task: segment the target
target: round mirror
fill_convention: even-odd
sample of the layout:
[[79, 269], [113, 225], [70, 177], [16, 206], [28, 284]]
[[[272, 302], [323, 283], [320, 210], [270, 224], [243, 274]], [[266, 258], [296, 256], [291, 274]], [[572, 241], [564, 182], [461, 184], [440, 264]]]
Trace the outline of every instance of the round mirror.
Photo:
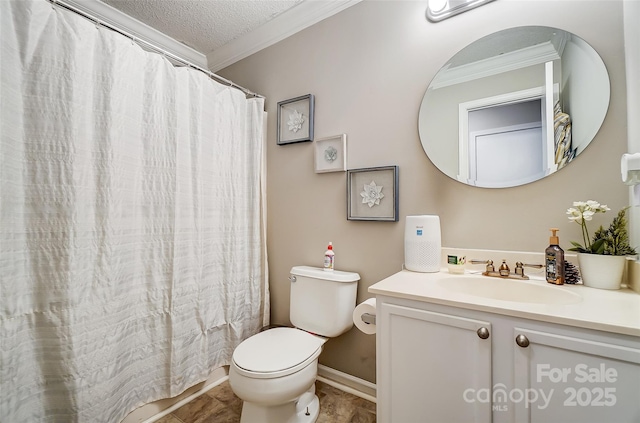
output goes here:
[[603, 61], [592, 47], [580, 38], [568, 32], [550, 27], [528, 26], [503, 30], [477, 40], [453, 56], [433, 78], [424, 96], [419, 113], [419, 133], [423, 148], [432, 162], [449, 177], [470, 185], [489, 188], [511, 187], [533, 182], [563, 168], [585, 149], [597, 133], [607, 113], [610, 95], [609, 78]]

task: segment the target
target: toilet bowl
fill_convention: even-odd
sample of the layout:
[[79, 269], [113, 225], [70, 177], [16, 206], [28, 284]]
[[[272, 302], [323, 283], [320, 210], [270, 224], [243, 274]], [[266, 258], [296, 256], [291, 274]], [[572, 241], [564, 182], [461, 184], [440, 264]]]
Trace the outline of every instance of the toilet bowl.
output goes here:
[[315, 393], [315, 381], [317, 374], [318, 358], [328, 337], [338, 336], [352, 328], [358, 280], [358, 273], [338, 271], [327, 272], [319, 268], [298, 266], [291, 269], [289, 280], [291, 284], [290, 294], [290, 320], [295, 327], [275, 328], [261, 332], [246, 339], [234, 350], [229, 372], [229, 381], [232, 389], [243, 402], [241, 423], [314, 423], [319, 415], [319, 401]]
[[229, 377], [231, 387], [237, 396], [244, 401], [241, 419], [241, 423], [271, 422], [302, 423], [314, 422], [317, 418], [319, 407], [314, 384], [317, 374], [318, 358], [326, 339], [295, 328], [275, 328], [260, 333], [249, 338], [239, 345], [234, 352]]

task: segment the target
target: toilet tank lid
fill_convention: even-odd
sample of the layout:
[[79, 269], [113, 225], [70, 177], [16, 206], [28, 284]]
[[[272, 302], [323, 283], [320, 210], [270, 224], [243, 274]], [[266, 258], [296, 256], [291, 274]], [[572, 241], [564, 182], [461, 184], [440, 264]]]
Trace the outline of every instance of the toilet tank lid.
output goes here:
[[322, 268], [319, 268], [307, 266], [294, 266], [290, 272], [292, 275], [309, 277], [319, 279], [329, 280], [337, 282], [352, 282], [360, 280], [360, 275], [354, 272], [340, 271], [336, 270], [332, 271], [326, 271]]

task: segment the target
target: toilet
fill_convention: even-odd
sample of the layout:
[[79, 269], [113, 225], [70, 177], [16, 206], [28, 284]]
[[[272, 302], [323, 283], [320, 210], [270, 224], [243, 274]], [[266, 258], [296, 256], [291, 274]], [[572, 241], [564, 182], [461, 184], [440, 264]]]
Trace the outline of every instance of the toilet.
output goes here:
[[339, 271], [325, 271], [321, 268], [297, 266], [290, 270], [290, 321], [296, 327], [278, 327], [261, 332], [243, 341], [234, 351], [229, 371], [229, 380], [232, 390], [243, 402], [241, 423], [314, 423], [319, 415], [319, 401], [315, 393], [315, 381], [317, 374], [318, 358], [327, 339], [341, 335], [353, 326], [352, 314], [356, 304], [357, 283], [360, 278], [358, 273]]

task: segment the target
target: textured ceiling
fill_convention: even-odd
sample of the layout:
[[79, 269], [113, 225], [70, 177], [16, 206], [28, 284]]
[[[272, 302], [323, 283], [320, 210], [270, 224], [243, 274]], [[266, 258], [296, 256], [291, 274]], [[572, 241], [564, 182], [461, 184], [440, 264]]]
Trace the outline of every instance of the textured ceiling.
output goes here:
[[300, 3], [303, 0], [101, 0], [105, 3], [206, 55], [263, 25], [283, 12]]

